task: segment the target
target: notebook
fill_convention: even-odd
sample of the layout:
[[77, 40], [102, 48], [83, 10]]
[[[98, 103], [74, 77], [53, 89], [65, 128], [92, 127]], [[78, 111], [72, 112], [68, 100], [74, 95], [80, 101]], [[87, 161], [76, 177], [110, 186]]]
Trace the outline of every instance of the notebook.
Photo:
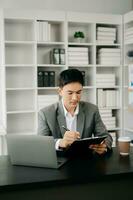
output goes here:
[[63, 165], [65, 164], [68, 159], [64, 157], [57, 157], [55, 146], [54, 138], [51, 136], [28, 135], [22, 135], [13, 134], [9, 135], [6, 135], [7, 145], [8, 151], [9, 157], [10, 155], [11, 163], [14, 165], [18, 165], [31, 166], [38, 167], [55, 168], [55, 169], [59, 168]]

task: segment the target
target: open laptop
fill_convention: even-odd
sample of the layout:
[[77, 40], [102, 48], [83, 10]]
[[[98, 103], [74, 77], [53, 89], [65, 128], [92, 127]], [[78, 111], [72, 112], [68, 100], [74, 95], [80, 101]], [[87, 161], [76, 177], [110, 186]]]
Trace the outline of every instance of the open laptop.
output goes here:
[[57, 157], [56, 153], [55, 146], [54, 138], [51, 136], [28, 135], [20, 135], [12, 134], [10, 135], [6, 135], [8, 152], [9, 156], [10, 156], [11, 162], [14, 165], [35, 166], [36, 167], [57, 168], [56, 169], [60, 167], [64, 164], [65, 164], [68, 159], [64, 157]]

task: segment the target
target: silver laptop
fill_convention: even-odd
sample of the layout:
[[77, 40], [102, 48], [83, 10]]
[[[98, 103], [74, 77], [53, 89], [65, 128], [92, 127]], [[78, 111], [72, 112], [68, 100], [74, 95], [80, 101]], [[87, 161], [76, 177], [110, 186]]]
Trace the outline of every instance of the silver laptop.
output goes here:
[[36, 167], [57, 168], [58, 168], [62, 166], [68, 160], [64, 157], [60, 157], [58, 158], [56, 154], [54, 138], [51, 136], [28, 135], [20, 135], [12, 134], [10, 135], [6, 135], [8, 152], [9, 156], [10, 156], [11, 162], [14, 165], [35, 166]]

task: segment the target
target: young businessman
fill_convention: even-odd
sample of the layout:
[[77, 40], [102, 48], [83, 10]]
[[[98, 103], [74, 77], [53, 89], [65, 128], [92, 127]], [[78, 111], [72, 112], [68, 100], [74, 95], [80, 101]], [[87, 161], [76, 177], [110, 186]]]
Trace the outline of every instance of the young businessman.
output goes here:
[[[101, 136], [106, 135], [107, 137], [103, 143], [99, 144], [91, 145], [88, 147], [99, 154], [103, 154], [108, 151], [106, 150], [111, 148], [112, 142], [112, 138], [108, 133], [105, 126], [102, 121], [98, 110], [97, 106], [87, 102], [80, 101], [82, 93], [83, 87], [83, 78], [82, 74], [79, 70], [75, 69], [69, 69], [61, 72], [59, 79], [59, 88], [58, 92], [61, 97], [60, 101], [54, 104], [40, 110], [39, 113], [39, 117], [38, 134], [44, 135], [49, 135], [55, 137], [55, 146], [57, 150], [61, 148], [66, 148], [72, 144], [76, 140], [80, 138], [84, 138], [91, 137], [93, 133], [95, 137], [96, 136]], [[65, 128], [61, 127], [64, 126]]]

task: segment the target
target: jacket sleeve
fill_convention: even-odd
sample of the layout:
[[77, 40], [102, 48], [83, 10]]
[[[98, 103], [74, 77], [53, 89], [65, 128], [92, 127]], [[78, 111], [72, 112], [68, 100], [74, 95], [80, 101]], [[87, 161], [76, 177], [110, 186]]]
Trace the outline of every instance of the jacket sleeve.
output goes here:
[[49, 127], [47, 123], [46, 116], [45, 118], [45, 114], [41, 109], [38, 114], [38, 134], [41, 135], [47, 136], [51, 136], [51, 132]]
[[95, 113], [95, 117], [94, 118], [95, 122], [94, 135], [97, 136], [107, 135], [107, 138], [105, 140], [106, 146], [107, 144], [108, 149], [111, 149], [112, 145], [112, 138], [110, 134], [108, 132], [101, 118], [98, 108], [97, 109]]

